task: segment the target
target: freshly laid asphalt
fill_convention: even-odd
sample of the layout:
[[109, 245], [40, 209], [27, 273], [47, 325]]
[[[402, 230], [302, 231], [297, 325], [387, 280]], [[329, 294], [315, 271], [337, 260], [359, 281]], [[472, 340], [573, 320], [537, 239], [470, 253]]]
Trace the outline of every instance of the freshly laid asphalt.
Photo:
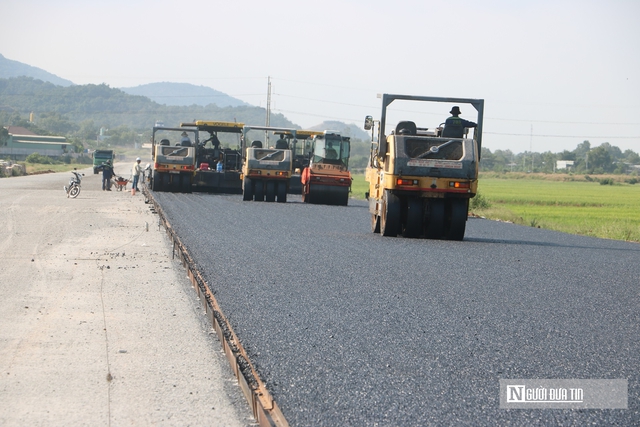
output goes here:
[[[382, 425], [395, 426], [446, 425], [640, 425], [640, 288], [640, 245], [564, 234], [540, 229], [471, 218], [463, 242], [392, 238], [371, 234], [366, 203], [351, 200], [348, 207], [305, 205], [292, 196], [287, 204], [243, 202], [240, 195], [154, 193], [168, 219], [196, 261], [265, 383], [292, 426]], [[628, 379], [628, 409], [563, 410], [559, 409], [499, 409], [499, 379]]]
[[[200, 303], [181, 265], [173, 259], [165, 231], [158, 228], [158, 216], [151, 212], [142, 195], [116, 191], [102, 192], [100, 177], [86, 169], [80, 195], [75, 199], [66, 199], [63, 189], [72, 174], [64, 173], [0, 179], [0, 426], [210, 425], [221, 426], [254, 425], [254, 419], [221, 350], [217, 337], [205, 320]], [[116, 170], [126, 170], [130, 165], [116, 165]]]

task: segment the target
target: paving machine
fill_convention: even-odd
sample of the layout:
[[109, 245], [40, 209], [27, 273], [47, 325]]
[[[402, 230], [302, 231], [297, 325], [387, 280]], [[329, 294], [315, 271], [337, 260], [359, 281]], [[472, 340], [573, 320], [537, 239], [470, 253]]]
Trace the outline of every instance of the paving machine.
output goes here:
[[[370, 161], [366, 171], [366, 179], [369, 183], [368, 197], [372, 231], [387, 236], [423, 237], [437, 239], [460, 240], [464, 238], [470, 198], [476, 196], [478, 181], [478, 166], [481, 151], [484, 104], [483, 99], [451, 98], [382, 94], [382, 112], [379, 120], [374, 120], [372, 116], [366, 116], [364, 129], [372, 131], [372, 144]], [[406, 101], [413, 106], [417, 102], [430, 102], [450, 104], [468, 104], [477, 111], [477, 125], [472, 137], [468, 137], [468, 129], [459, 137], [445, 137], [448, 133], [442, 123], [432, 129], [417, 127], [414, 121], [400, 120], [387, 131], [388, 107], [395, 101]]]
[[193, 176], [195, 166], [196, 150], [195, 145], [198, 141], [198, 130], [194, 128], [173, 128], [161, 126], [154, 126], [152, 132], [152, 150], [153, 166], [150, 178], [150, 186], [153, 191], [182, 192], [192, 192]]
[[340, 136], [337, 132], [325, 131], [323, 133], [314, 135], [312, 140], [311, 151], [308, 164], [303, 170], [301, 175], [302, 193], [302, 198], [305, 203], [337, 205], [347, 206], [352, 180], [348, 167], [350, 152], [350, 137]]
[[[190, 128], [197, 130], [200, 139], [195, 143], [195, 152], [193, 176], [193, 188], [197, 191], [238, 194], [242, 192], [241, 170], [242, 160], [241, 149], [244, 124], [235, 122], [215, 121], [197, 121], [190, 123], [181, 123], [181, 127], [189, 129]], [[225, 142], [228, 146], [235, 144], [238, 148], [224, 148]]]

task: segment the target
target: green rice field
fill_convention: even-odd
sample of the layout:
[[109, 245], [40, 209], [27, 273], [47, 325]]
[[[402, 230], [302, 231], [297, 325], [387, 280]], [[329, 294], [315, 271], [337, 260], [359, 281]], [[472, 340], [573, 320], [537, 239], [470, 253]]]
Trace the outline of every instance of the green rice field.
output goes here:
[[[504, 175], [499, 177], [480, 177], [478, 196], [472, 200], [471, 214], [489, 219], [507, 221], [523, 225], [548, 229], [575, 234], [626, 241], [640, 242], [640, 183], [634, 184], [626, 183], [618, 176], [612, 185], [601, 185], [594, 177], [591, 181], [583, 179], [567, 180], [561, 176], [514, 176], [514, 179], [505, 179]], [[355, 175], [352, 190], [352, 197], [363, 198], [368, 187], [363, 175]]]
[[598, 182], [580, 181], [562, 181], [531, 179], [480, 178], [479, 183], [479, 194], [489, 206], [482, 207], [483, 203], [474, 203], [479, 207], [471, 209], [474, 214], [488, 218], [509, 221], [519, 224], [583, 235], [612, 239], [640, 242], [640, 184], [615, 183], [611, 185], [602, 185]]

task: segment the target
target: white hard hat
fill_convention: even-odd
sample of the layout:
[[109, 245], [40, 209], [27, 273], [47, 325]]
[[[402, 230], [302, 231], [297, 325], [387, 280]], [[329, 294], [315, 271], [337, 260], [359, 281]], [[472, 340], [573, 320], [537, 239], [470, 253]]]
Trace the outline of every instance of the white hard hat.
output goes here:
[[141, 158], [138, 157], [136, 160], [137, 161], [141, 161]]

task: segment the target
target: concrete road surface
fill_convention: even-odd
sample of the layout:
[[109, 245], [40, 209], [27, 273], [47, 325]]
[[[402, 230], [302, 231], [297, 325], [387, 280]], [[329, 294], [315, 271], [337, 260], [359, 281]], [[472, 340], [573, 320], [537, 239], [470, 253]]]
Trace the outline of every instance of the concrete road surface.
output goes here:
[[217, 338], [205, 321], [199, 303], [182, 267], [174, 260], [164, 230], [159, 230], [157, 217], [144, 202], [144, 196], [115, 191], [100, 191], [100, 177], [86, 168], [80, 195], [75, 199], [66, 199], [63, 188], [72, 174], [63, 173], [0, 179], [0, 426], [65, 425], [194, 425], [239, 426], [252, 424], [254, 420], [221, 351]]

